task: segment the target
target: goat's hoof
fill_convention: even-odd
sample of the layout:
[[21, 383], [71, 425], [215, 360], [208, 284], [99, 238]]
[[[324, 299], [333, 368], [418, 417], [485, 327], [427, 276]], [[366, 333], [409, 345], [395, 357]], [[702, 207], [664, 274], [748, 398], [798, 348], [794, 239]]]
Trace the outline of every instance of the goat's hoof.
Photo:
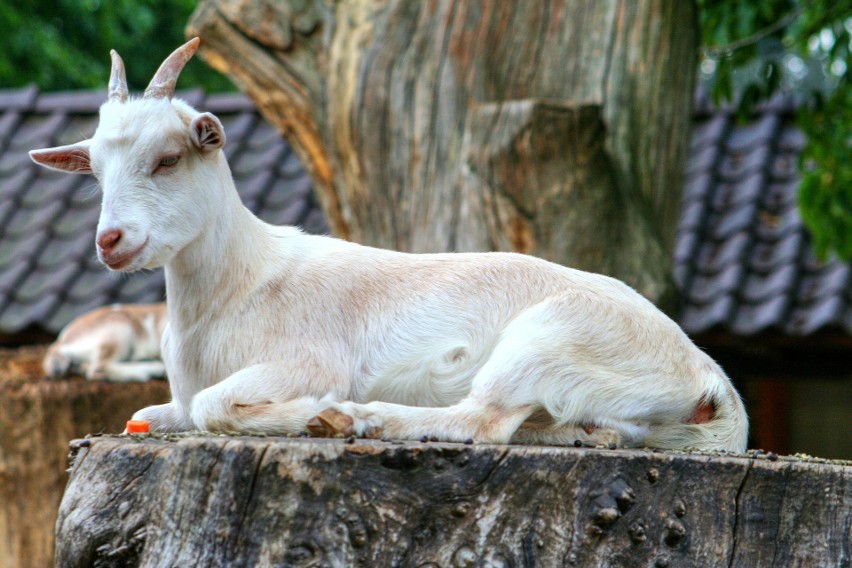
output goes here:
[[331, 408], [327, 408], [311, 419], [307, 423], [307, 430], [312, 436], [319, 437], [334, 437], [338, 435], [345, 437], [354, 435], [354, 420], [350, 416]]

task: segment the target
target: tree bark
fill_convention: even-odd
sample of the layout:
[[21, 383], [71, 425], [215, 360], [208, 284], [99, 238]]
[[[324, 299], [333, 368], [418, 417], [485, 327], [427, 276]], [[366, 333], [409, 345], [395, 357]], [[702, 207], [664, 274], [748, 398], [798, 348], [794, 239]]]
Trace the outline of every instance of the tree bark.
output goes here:
[[169, 396], [168, 385], [162, 381], [139, 384], [126, 384], [86, 381], [80, 378], [57, 381], [44, 380], [41, 362], [46, 348], [0, 349], [0, 566], [7, 568], [45, 568], [53, 565], [55, 522], [60, 501], [67, 482], [67, 440], [94, 432], [120, 432], [133, 412], [144, 406], [165, 402]]
[[852, 465], [779, 459], [659, 453], [649, 451], [421, 443], [215, 436], [171, 438], [102, 438], [72, 442], [75, 462], [56, 526], [58, 566], [424, 566], [841, 566], [849, 560], [852, 516]]
[[414, 252], [508, 250], [532, 254], [563, 264], [617, 276], [668, 309], [674, 305], [671, 261], [688, 139], [697, 49], [696, 13], [693, 2], [598, 0], [487, 1], [483, 2], [435, 1], [203, 0], [189, 23], [188, 34], [202, 36], [201, 56], [232, 79], [285, 134], [311, 175], [331, 227], [337, 235], [366, 244]]

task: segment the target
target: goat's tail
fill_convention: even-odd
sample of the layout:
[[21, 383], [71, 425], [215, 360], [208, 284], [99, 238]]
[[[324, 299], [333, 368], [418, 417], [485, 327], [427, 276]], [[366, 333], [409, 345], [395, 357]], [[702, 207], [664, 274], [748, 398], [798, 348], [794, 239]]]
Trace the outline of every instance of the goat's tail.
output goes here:
[[664, 424], [654, 427], [645, 442], [651, 447], [670, 448], [693, 448], [706, 451], [721, 450], [743, 453], [747, 450], [748, 420], [743, 401], [723, 373], [719, 376], [714, 373], [712, 377], [707, 377], [709, 383], [695, 402], [694, 411], [683, 422]]

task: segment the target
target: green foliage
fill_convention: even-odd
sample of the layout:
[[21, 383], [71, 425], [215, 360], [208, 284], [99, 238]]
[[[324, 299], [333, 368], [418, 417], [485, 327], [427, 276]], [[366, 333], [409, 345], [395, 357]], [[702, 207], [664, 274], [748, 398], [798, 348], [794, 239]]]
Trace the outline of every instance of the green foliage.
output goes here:
[[[852, 88], [835, 90], [831, 97], [802, 112], [798, 120], [809, 141], [801, 157], [800, 167], [803, 172], [799, 190], [799, 205], [802, 219], [812, 230], [815, 252], [824, 259], [833, 248], [841, 259], [852, 259], [852, 144], [848, 125], [852, 123]], [[847, 125], [839, 128], [838, 124]]]
[[[0, 2], [0, 29], [5, 30], [0, 39], [0, 86], [7, 88], [35, 84], [42, 90], [66, 90], [105, 87], [109, 76], [110, 63], [109, 50], [116, 49], [125, 59], [130, 90], [143, 90], [161, 62], [171, 51], [185, 41], [183, 30], [196, 4], [195, 0], [28, 0], [24, 2]], [[209, 91], [235, 90], [226, 78], [195, 58], [182, 73], [179, 86], [202, 87]]]
[[768, 98], [781, 87], [791, 90], [802, 98], [804, 105], [798, 116], [799, 125], [809, 140], [799, 163], [802, 174], [799, 197], [800, 213], [812, 235], [816, 253], [824, 259], [833, 253], [845, 260], [852, 260], [852, 0], [696, 0], [700, 10], [702, 41], [705, 47], [702, 67], [714, 100], [734, 102], [741, 117], [747, 117], [754, 105]]

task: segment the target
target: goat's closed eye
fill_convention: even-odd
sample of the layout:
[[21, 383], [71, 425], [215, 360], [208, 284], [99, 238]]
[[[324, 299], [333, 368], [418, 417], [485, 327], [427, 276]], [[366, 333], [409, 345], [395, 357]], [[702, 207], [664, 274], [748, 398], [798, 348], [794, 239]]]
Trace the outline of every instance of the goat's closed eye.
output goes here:
[[180, 161], [181, 155], [166, 155], [159, 158], [156, 168], [154, 169], [154, 173], [160, 172], [166, 170], [175, 166]]

